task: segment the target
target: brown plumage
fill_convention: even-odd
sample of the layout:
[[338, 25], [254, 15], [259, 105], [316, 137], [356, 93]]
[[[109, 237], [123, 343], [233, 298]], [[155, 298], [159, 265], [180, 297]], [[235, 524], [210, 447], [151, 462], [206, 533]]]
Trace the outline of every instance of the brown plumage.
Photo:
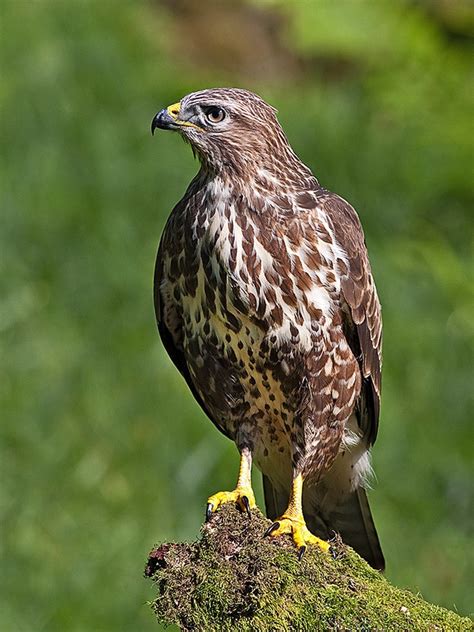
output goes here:
[[155, 282], [155, 304], [159, 330], [165, 347], [205, 412], [220, 430], [236, 443], [242, 458], [237, 490], [213, 495], [209, 500], [208, 513], [232, 499], [248, 510], [254, 503], [249, 479], [252, 459], [263, 473], [267, 514], [278, 519], [273, 533], [291, 532], [302, 553], [307, 543], [322, 543], [311, 535], [304, 524], [301, 507], [312, 531], [325, 539], [335, 530], [376, 568], [383, 568], [384, 562], [363, 487], [370, 470], [369, 449], [377, 436], [380, 396], [381, 346], [381, 313], [359, 220], [353, 208], [337, 195], [325, 190], [292, 150], [276, 118], [276, 111], [255, 94], [239, 89], [215, 89], [192, 93], [155, 116], [151, 128], [176, 129], [190, 143], [202, 166], [168, 219], [157, 255]]

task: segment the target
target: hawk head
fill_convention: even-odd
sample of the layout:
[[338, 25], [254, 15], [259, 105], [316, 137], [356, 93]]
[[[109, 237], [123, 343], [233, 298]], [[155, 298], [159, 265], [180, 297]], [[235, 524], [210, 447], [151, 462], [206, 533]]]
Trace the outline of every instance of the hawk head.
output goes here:
[[283, 159], [291, 149], [276, 117], [276, 110], [257, 95], [245, 89], [227, 88], [204, 90], [187, 95], [181, 101], [159, 111], [152, 121], [151, 130], [162, 129], [179, 131], [184, 139], [191, 145], [204, 167], [220, 172], [225, 170], [242, 172], [255, 167], [264, 166], [269, 159], [274, 161], [279, 155]]

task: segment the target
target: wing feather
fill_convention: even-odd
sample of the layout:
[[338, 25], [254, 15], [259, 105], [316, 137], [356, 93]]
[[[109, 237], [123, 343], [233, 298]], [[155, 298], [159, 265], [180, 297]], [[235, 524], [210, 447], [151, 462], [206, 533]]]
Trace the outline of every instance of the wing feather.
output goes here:
[[219, 430], [228, 436], [222, 426], [218, 424], [209, 411], [193, 383], [183, 351], [175, 342], [172, 334], [166, 325], [163, 317], [162, 310], [161, 284], [163, 277], [163, 250], [166, 237], [166, 228], [157, 253], [155, 266], [154, 279], [154, 306], [158, 330], [163, 344], [170, 358], [185, 380], [192, 394], [204, 412]]
[[359, 361], [364, 379], [361, 396], [360, 425], [366, 433], [369, 444], [373, 444], [376, 438], [378, 429], [380, 404], [382, 353], [382, 326], [381, 309], [367, 253], [363, 231], [358, 216], [350, 204], [336, 194], [328, 193], [322, 200], [321, 205], [329, 218], [337, 242], [346, 255], [348, 265], [341, 267], [341, 293], [343, 301], [343, 310], [346, 315], [347, 338], [352, 350]]

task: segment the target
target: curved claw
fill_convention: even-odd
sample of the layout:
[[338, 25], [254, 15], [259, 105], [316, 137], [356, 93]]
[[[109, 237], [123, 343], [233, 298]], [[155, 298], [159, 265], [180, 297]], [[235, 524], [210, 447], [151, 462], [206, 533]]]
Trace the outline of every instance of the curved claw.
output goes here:
[[309, 531], [304, 521], [304, 516], [285, 514], [275, 521], [267, 530], [265, 535], [272, 535], [272, 537], [278, 537], [284, 534], [289, 534], [297, 548], [298, 554], [298, 558], [301, 559], [309, 545], [315, 545], [320, 549], [325, 552], [329, 551], [330, 547], [329, 543], [316, 536]]
[[239, 509], [246, 512], [250, 517], [252, 508], [256, 507], [255, 499], [253, 491], [250, 487], [237, 487], [235, 490], [218, 492], [208, 498], [206, 512], [206, 521], [209, 521], [211, 514], [218, 510], [218, 508], [227, 503], [235, 503]]
[[337, 553], [336, 549], [332, 546], [329, 547], [329, 552], [333, 559], [336, 560], [338, 556], [338, 551]]
[[280, 523], [279, 522], [275, 522], [265, 531], [264, 536], [265, 537], [269, 536], [280, 527]]
[[298, 559], [300, 562], [306, 550], [306, 546], [304, 545], [300, 547], [298, 551]]
[[249, 518], [251, 517], [250, 503], [248, 497], [246, 496], [242, 496], [241, 499], [241, 501], [247, 514], [248, 514]]

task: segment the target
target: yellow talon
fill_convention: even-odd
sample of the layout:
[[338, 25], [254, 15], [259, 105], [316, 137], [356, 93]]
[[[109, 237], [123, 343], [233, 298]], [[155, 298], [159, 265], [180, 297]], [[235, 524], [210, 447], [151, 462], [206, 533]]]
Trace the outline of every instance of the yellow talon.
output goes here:
[[250, 510], [256, 507], [255, 497], [251, 485], [251, 452], [247, 449], [243, 449], [241, 453], [239, 476], [236, 489], [229, 492], [225, 491], [216, 493], [208, 498], [206, 512], [206, 522], [210, 519], [212, 513], [216, 511], [221, 505], [231, 502], [235, 502], [241, 510], [246, 511], [250, 517]]
[[285, 534], [290, 534], [298, 550], [301, 557], [309, 543], [317, 546], [326, 553], [330, 550], [330, 544], [326, 541], [312, 534], [307, 527], [303, 518], [295, 517], [284, 514], [273, 523], [266, 532], [265, 535], [269, 535], [276, 537]]
[[281, 517], [276, 519], [272, 525], [265, 531], [265, 536], [271, 536], [276, 537], [285, 534], [290, 534], [298, 550], [298, 555], [300, 559], [304, 553], [308, 544], [317, 545], [323, 552], [329, 552], [331, 548], [328, 542], [312, 534], [307, 527], [303, 516], [301, 499], [302, 497], [303, 479], [301, 475], [297, 475], [293, 481], [288, 507], [285, 513]]
[[214, 512], [223, 504], [231, 502], [235, 502], [240, 509], [247, 512], [250, 516], [250, 510], [256, 507], [255, 497], [252, 488], [248, 486], [243, 487], [238, 487], [234, 490], [229, 492], [227, 491], [219, 492], [209, 497], [207, 502], [206, 519], [209, 520], [210, 516]]

